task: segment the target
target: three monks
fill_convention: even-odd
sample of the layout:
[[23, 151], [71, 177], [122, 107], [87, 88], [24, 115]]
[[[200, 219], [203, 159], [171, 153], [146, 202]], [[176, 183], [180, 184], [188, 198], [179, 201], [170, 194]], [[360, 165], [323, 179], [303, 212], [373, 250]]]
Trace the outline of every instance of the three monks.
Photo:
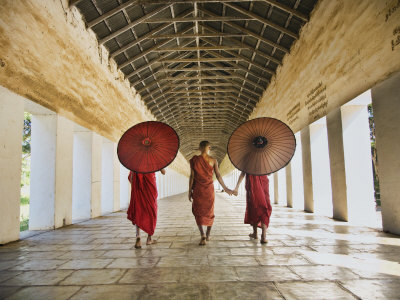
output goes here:
[[[227, 188], [220, 174], [217, 160], [210, 156], [211, 144], [207, 141], [201, 141], [199, 147], [201, 154], [198, 156], [193, 156], [190, 162], [191, 173], [190, 173], [188, 198], [191, 203], [193, 198], [192, 208], [192, 212], [194, 216], [200, 232], [201, 238], [199, 245], [205, 245], [210, 238], [210, 234], [214, 219], [214, 199], [215, 197], [213, 181], [213, 173], [215, 173], [217, 179], [225, 191], [230, 195], [234, 192]], [[207, 226], [206, 234], [204, 234], [203, 226]]]
[[245, 188], [246, 190], [246, 209], [244, 223], [249, 224], [253, 227], [253, 233], [249, 234], [250, 238], [257, 239], [257, 228], [261, 226], [262, 232], [260, 242], [263, 244], [267, 243], [266, 235], [266, 231], [269, 225], [271, 213], [272, 213], [272, 207], [270, 203], [269, 190], [269, 181], [267, 175], [263, 175], [259, 176], [247, 174], [242, 172], [239, 178], [236, 186], [233, 192], [234, 195], [238, 195], [238, 188], [244, 177], [246, 176]]
[[[151, 245], [153, 243], [152, 236], [155, 230], [157, 218], [157, 201], [158, 193], [156, 183], [156, 178], [155, 173], [148, 173], [144, 174], [131, 171], [128, 178], [131, 184], [131, 197], [129, 207], [127, 213], [127, 217], [136, 227], [136, 238], [135, 249], [141, 249], [140, 230], [145, 231], [148, 235], [146, 243], [147, 245]], [[165, 170], [161, 168], [160, 172], [165, 176]]]

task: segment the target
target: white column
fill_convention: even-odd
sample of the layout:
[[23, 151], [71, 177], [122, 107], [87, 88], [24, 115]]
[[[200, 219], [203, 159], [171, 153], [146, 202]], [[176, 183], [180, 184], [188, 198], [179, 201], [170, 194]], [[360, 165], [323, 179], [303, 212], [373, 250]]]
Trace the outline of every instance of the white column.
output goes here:
[[370, 131], [369, 127], [368, 110], [366, 105], [354, 105], [350, 106], [346, 105], [342, 107], [343, 136], [344, 148], [344, 155], [346, 170], [346, 177], [349, 221], [365, 225], [374, 225], [376, 218], [375, 208], [374, 189], [371, 150]]
[[314, 212], [314, 206], [313, 183], [312, 165], [311, 154], [311, 148], [310, 131], [310, 127], [308, 126], [301, 130], [302, 159], [303, 175], [304, 204], [304, 211], [309, 212]]
[[129, 174], [129, 170], [124, 167], [124, 166], [120, 164], [119, 166], [120, 174], [120, 209], [124, 209], [128, 208], [130, 200], [130, 195], [131, 187], [128, 178]]
[[292, 170], [291, 163], [290, 163], [286, 166], [285, 170], [286, 178], [286, 201], [287, 207], [293, 208], [293, 203], [292, 184]]
[[29, 230], [41, 230], [54, 228], [55, 202], [56, 147], [57, 121], [57, 114], [51, 112], [43, 115], [32, 114], [31, 131], [31, 173], [30, 196], [30, 209]]
[[313, 191], [314, 203], [314, 211], [319, 214], [328, 216], [332, 216], [332, 194], [330, 174], [329, 154], [326, 124], [326, 119], [323, 118], [310, 125], [311, 156], [312, 164]]
[[274, 204], [278, 204], [279, 202], [279, 186], [278, 182], [279, 178], [277, 173], [276, 171], [273, 175], [274, 194]]
[[117, 151], [117, 144], [113, 142], [113, 212], [118, 211], [121, 209], [120, 202], [120, 165], [118, 158]]
[[102, 147], [103, 137], [94, 132], [91, 137], [91, 153], [92, 151], [91, 160], [91, 218], [94, 218], [100, 216], [102, 211], [101, 206], [102, 182]]
[[399, 182], [400, 174], [400, 161], [399, 157], [400, 149], [400, 77], [400, 73], [397, 73], [374, 88], [372, 90], [372, 95], [375, 125], [376, 143], [378, 158], [378, 167], [382, 212], [383, 230], [400, 235], [400, 186]]
[[72, 201], [73, 179], [73, 133], [74, 123], [71, 121], [63, 117], [58, 115], [57, 125], [56, 154], [56, 160], [55, 164], [56, 168], [55, 179], [55, 213], [54, 217], [55, 229], [66, 225], [72, 224]]
[[278, 195], [279, 195], [278, 199], [278, 203], [281, 205], [287, 205], [287, 201], [286, 184], [286, 172], [285, 167], [277, 172], [278, 176]]
[[329, 146], [330, 169], [331, 175], [332, 199], [333, 211], [333, 218], [344, 221], [348, 221], [347, 189], [344, 150], [343, 140], [342, 119], [341, 109], [338, 108], [328, 114], [326, 118], [327, 122], [327, 126]]
[[113, 170], [114, 162], [114, 157], [113, 153], [114, 149], [114, 144], [109, 140], [103, 137], [101, 167], [102, 165], [101, 174], [102, 181], [101, 188], [101, 215], [107, 214], [113, 212], [114, 204], [113, 179], [114, 174]]
[[302, 146], [301, 141], [300, 132], [295, 133], [296, 141], [296, 150], [290, 164], [291, 164], [292, 182], [292, 190], [293, 208], [304, 209], [304, 197], [303, 178], [302, 155]]
[[72, 219], [74, 223], [86, 219], [90, 219], [91, 215], [91, 199], [92, 155], [92, 132], [87, 129], [77, 125], [75, 125], [74, 135], [73, 160], [73, 182]]
[[0, 86], [0, 178], [0, 189], [1, 193], [0, 200], [0, 244], [2, 244], [19, 239], [20, 229], [20, 215], [21, 166], [22, 156], [22, 135], [24, 119], [24, 104], [22, 98], [12, 93], [6, 89]]
[[73, 178], [72, 174], [73, 160], [73, 123], [67, 119], [43, 108], [45, 114], [32, 114], [31, 153], [31, 180], [30, 215], [29, 226], [30, 230], [38, 230], [62, 227], [72, 223], [72, 192]]

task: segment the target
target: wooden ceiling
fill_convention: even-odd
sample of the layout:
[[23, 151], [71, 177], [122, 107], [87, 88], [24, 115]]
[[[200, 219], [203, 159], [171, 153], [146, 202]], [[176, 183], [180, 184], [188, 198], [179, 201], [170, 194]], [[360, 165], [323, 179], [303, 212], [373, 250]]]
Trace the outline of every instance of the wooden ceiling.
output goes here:
[[220, 161], [224, 158], [229, 137], [236, 127], [246, 121], [276, 72], [283, 59], [299, 36], [300, 29], [308, 20], [317, 0], [266, 0], [260, 1], [220, 0], [73, 0], [70, 3], [79, 9], [87, 25], [96, 35], [100, 44], [105, 46], [109, 51], [110, 59], [114, 60], [132, 86], [141, 96], [145, 104], [157, 119], [170, 125], [176, 130], [181, 140], [181, 152], [188, 160], [195, 154], [200, 141], [207, 140], [212, 143], [212, 155]]

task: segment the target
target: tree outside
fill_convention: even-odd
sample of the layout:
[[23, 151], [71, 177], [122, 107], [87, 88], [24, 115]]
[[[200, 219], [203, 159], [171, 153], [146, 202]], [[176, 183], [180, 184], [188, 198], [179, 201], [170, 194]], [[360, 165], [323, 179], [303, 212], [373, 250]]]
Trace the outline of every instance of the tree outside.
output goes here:
[[371, 148], [372, 161], [373, 169], [374, 186], [375, 194], [375, 198], [376, 206], [379, 207], [381, 206], [380, 193], [379, 182], [378, 161], [377, 151], [375, 143], [375, 128], [372, 103], [368, 105], [369, 121], [370, 132]]
[[29, 211], [30, 189], [30, 176], [31, 154], [31, 120], [32, 114], [25, 112], [24, 115], [24, 126], [23, 130], [22, 151], [22, 159], [21, 182], [21, 192], [20, 203], [21, 207], [20, 212], [20, 231], [28, 230], [29, 218]]

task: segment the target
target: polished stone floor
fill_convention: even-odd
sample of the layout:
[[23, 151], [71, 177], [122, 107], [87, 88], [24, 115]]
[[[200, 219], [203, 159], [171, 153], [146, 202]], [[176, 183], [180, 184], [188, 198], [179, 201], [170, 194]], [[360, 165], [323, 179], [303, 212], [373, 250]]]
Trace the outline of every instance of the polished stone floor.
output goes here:
[[367, 227], [358, 227], [284, 207], [274, 206], [266, 246], [248, 238], [250, 227], [243, 224], [245, 202], [243, 197], [234, 198], [217, 192], [215, 213], [216, 217], [212, 233], [212, 240], [205, 246], [198, 246], [199, 236], [186, 194], [159, 200], [159, 217], [155, 236], [158, 240], [157, 245], [145, 246], [140, 250], [134, 250], [134, 228], [126, 219], [126, 212], [120, 212], [38, 235], [0, 247], [0, 299], [207, 299], [400, 299], [400, 239]]

